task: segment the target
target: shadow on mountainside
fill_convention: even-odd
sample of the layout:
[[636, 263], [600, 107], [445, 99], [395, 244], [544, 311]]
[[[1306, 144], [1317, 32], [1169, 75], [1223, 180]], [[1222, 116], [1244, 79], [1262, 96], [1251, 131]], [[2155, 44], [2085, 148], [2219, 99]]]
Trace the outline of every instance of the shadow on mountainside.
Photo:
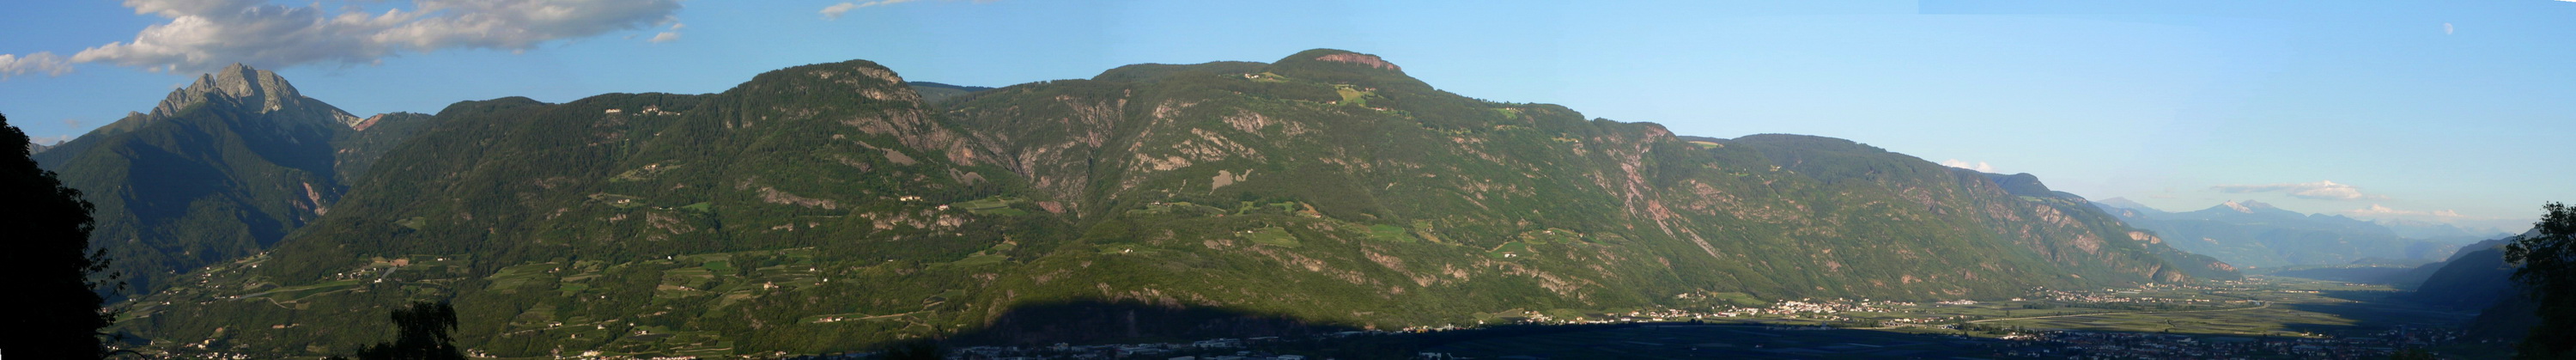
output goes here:
[[2292, 324], [2285, 326], [2290, 330], [2344, 336], [2368, 336], [2368, 332], [2401, 326], [2412, 327], [2457, 327], [2476, 315], [2477, 311], [2463, 311], [2425, 305], [2402, 298], [2410, 293], [2397, 291], [2322, 291], [2319, 296], [2347, 301], [2331, 303], [2281, 303], [2276, 305], [2296, 310], [2327, 314], [2352, 321], [2346, 325]]

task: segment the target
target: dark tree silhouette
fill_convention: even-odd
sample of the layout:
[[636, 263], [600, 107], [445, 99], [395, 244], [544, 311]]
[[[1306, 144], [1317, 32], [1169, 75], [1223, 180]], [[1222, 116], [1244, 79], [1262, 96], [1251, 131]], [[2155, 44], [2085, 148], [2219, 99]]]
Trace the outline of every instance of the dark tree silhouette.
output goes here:
[[5, 116], [0, 118], [0, 152], [0, 235], [0, 247], [0, 274], [7, 274], [10, 306], [0, 306], [0, 322], [5, 322], [5, 335], [0, 335], [0, 357], [31, 359], [98, 359], [109, 354], [101, 329], [112, 322], [114, 314], [102, 311], [102, 291], [121, 291], [114, 274], [100, 275], [108, 264], [103, 251], [92, 251], [88, 241], [93, 226], [92, 205], [82, 199], [79, 191], [63, 186], [54, 173], [40, 169], [30, 157], [30, 139], [21, 129], [7, 124]]
[[2440, 358], [2424, 348], [2408, 348], [2391, 354], [2389, 359], [2394, 360], [2436, 360]]
[[2541, 323], [2534, 327], [2518, 347], [2517, 359], [2559, 359], [2576, 358], [2576, 210], [2561, 203], [2552, 202], [2543, 206], [2547, 213], [2535, 225], [2538, 234], [2518, 239], [2506, 247], [2506, 261], [2522, 265], [2512, 277], [2523, 286], [2525, 295], [2533, 298], [2539, 305], [2537, 313]]
[[360, 351], [357, 356], [361, 360], [464, 360], [464, 356], [454, 345], [450, 332], [458, 326], [457, 312], [450, 304], [442, 302], [438, 303], [418, 302], [405, 309], [397, 309], [390, 315], [397, 328], [397, 338], [392, 342], [376, 344]]

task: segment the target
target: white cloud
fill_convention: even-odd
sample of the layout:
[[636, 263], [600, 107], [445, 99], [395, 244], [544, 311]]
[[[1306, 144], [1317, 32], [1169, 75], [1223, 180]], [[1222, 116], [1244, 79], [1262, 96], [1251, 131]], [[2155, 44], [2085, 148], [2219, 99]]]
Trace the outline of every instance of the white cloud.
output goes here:
[[819, 12], [825, 16], [827, 20], [836, 20], [844, 14], [858, 7], [856, 4], [845, 2], [828, 6]]
[[1994, 173], [1996, 168], [1985, 162], [1979, 162], [1972, 164], [1956, 159], [1952, 159], [1941, 162], [1942, 165], [1951, 167], [1975, 170], [1981, 172]]
[[682, 23], [674, 23], [668, 30], [657, 34], [647, 41], [654, 43], [662, 43], [676, 40], [680, 37], [679, 30], [686, 26]]
[[31, 72], [41, 73], [52, 76], [59, 76], [73, 71], [69, 61], [51, 52], [37, 52], [23, 56], [11, 54], [0, 54], [0, 80], [4, 80], [16, 75], [25, 74]]
[[2304, 183], [2289, 183], [2250, 185], [2223, 185], [2213, 186], [2212, 189], [2230, 193], [2283, 192], [2293, 197], [2312, 199], [2334, 200], [2385, 199], [2385, 196], [2364, 194], [2354, 186], [2327, 181]]
[[2386, 207], [2379, 204], [2373, 204], [2367, 207], [2343, 211], [2344, 213], [2357, 216], [2374, 217], [2424, 217], [2457, 219], [2467, 217], [2453, 210], [2418, 211], [2408, 210], [2403, 210]]
[[828, 6], [819, 12], [825, 16], [827, 20], [836, 20], [848, 12], [856, 9], [875, 6], [889, 5], [914, 1], [916, 0], [872, 0], [874, 1], [851, 2], [844, 2]]
[[574, 39], [674, 22], [679, 0], [409, 0], [412, 10], [390, 10], [373, 14], [350, 9], [336, 11], [323, 8], [319, 2], [304, 6], [277, 5], [263, 0], [126, 0], [124, 6], [168, 20], [145, 28], [131, 42], [114, 42], [77, 52], [71, 62], [99, 62], [169, 71], [204, 72], [237, 62], [266, 67], [279, 67], [315, 63], [369, 64], [406, 53], [425, 53], [448, 49], [486, 49], [524, 51], [558, 40]]
[[57, 135], [55, 136], [30, 136], [30, 143], [35, 144], [39, 144], [49, 146], [55, 146], [75, 138], [75, 135]]

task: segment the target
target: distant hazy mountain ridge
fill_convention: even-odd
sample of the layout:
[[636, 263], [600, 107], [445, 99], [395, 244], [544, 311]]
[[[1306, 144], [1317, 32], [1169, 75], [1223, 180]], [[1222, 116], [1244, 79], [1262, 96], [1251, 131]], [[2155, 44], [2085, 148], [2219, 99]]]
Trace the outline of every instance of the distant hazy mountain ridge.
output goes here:
[[2338, 215], [2304, 214], [2282, 209], [2257, 201], [2229, 201], [2204, 209], [2187, 212], [2165, 212], [2123, 198], [2113, 198], [2094, 203], [2128, 224], [2153, 231], [2167, 239], [2173, 247], [2195, 253], [2208, 255], [2239, 266], [2266, 267], [2317, 264], [2348, 264], [2373, 258], [2433, 261], [2449, 256], [2459, 245], [2475, 241], [2473, 237], [2409, 238], [2379, 224]]

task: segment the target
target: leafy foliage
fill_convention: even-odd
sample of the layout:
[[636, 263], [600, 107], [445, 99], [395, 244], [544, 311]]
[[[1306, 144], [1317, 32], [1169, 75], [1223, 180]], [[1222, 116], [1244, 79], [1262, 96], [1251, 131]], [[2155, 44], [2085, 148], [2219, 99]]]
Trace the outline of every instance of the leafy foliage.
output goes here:
[[2545, 213], [2540, 221], [2535, 224], [2536, 234], [2524, 237], [2507, 245], [2505, 255], [2506, 261], [2523, 265], [2513, 273], [2513, 279], [2522, 284], [2526, 295], [2539, 304], [2536, 312], [2540, 320], [2518, 347], [2517, 358], [2544, 359], [2576, 357], [2576, 211], [2563, 204], [2552, 202], [2544, 206]]
[[454, 340], [450, 333], [458, 326], [457, 311], [447, 303], [413, 303], [409, 308], [395, 310], [390, 316], [398, 330], [395, 340], [370, 346], [358, 352], [358, 360], [463, 360], [466, 356], [453, 344]]
[[[102, 292], [112, 293], [121, 290], [114, 273], [103, 273], [111, 264], [103, 253], [89, 249], [89, 233], [93, 230], [92, 205], [83, 199], [81, 191], [63, 186], [53, 172], [40, 169], [30, 157], [28, 147], [8, 147], [0, 152], [0, 204], [7, 204], [0, 232], [10, 234], [10, 250], [0, 255], [0, 273], [10, 274], [15, 295], [0, 316], [5, 319], [5, 333], [0, 333], [0, 353], [26, 358], [65, 359], [98, 359], [109, 353], [99, 331], [114, 319], [114, 312], [101, 312]], [[8, 124], [5, 116], [0, 116], [0, 144], [28, 144], [29, 138], [18, 128]]]

